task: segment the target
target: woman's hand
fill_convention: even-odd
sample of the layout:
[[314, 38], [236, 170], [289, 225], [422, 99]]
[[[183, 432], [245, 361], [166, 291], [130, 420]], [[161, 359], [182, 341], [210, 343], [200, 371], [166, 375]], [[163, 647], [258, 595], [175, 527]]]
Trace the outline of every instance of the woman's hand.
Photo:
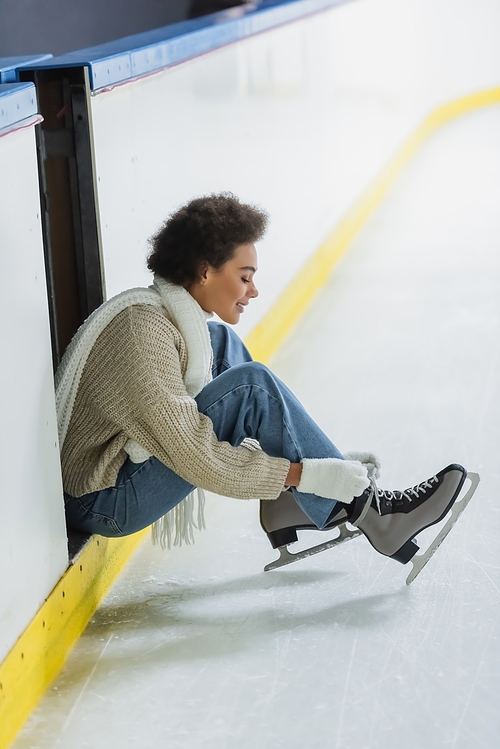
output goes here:
[[298, 491], [315, 494], [315, 495], [337, 500], [344, 503], [351, 503], [355, 496], [360, 496], [369, 485], [369, 481], [367, 468], [358, 461], [352, 461], [330, 458], [324, 459], [302, 459], [302, 473], [300, 482], [297, 486]]
[[378, 479], [380, 475], [381, 465], [379, 458], [374, 454], [369, 452], [351, 451], [343, 454], [346, 461], [360, 461], [367, 469], [369, 477], [373, 477], [374, 479]]

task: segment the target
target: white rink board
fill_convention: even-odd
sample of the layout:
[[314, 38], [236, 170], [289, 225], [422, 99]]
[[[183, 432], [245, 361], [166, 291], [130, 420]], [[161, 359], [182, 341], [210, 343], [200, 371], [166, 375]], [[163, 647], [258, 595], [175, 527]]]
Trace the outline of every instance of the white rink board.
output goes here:
[[0, 450], [2, 474], [0, 540], [0, 568], [3, 572], [0, 597], [0, 662], [4, 658], [66, 569], [68, 560], [55, 410], [51, 349], [41, 228], [34, 127], [29, 127], [0, 137], [0, 244], [2, 256], [2, 271], [0, 275], [0, 348], [2, 359], [0, 396], [1, 431]]
[[[388, 158], [403, 127], [390, 108], [348, 102], [336, 97], [330, 72], [333, 62], [328, 48], [334, 13], [326, 13], [229, 46], [179, 66], [91, 98], [107, 297], [127, 287], [151, 282], [144, 264], [146, 240], [173, 209], [197, 195], [228, 190], [243, 200], [263, 206], [271, 215], [271, 228], [262, 246], [257, 282], [261, 295], [258, 305], [250, 305], [238, 329], [242, 337], [252, 329]], [[377, 150], [358, 146], [376, 139]]]
[[497, 85], [500, 80], [500, 55], [494, 28], [500, 28], [500, 3], [483, 0], [473, 6], [463, 0], [455, 4], [452, 16], [446, 0], [358, 0], [231, 45], [180, 65], [97, 94], [91, 98], [106, 289], [108, 298], [128, 287], [151, 283], [145, 267], [146, 241], [171, 211], [196, 195], [228, 190], [269, 210], [273, 223], [262, 246], [258, 284], [261, 294], [258, 304], [250, 305], [238, 329], [243, 337], [255, 326], [306, 261], [376, 175], [396, 149], [430, 111], [451, 99]]

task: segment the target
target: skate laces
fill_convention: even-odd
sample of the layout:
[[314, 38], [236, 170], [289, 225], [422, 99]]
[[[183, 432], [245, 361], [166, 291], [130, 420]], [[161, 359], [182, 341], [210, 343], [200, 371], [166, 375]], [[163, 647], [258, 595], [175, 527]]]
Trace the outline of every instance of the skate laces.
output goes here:
[[356, 520], [351, 522], [354, 526], [359, 526], [368, 513], [369, 508], [373, 506], [373, 501], [375, 501], [375, 508], [379, 515], [382, 515], [381, 501], [383, 500], [388, 503], [392, 503], [393, 501], [400, 502], [405, 498], [410, 502], [417, 499], [429, 489], [433, 489], [435, 484], [440, 483], [436, 475], [418, 484], [403, 491], [382, 490], [378, 488], [374, 479], [370, 476], [370, 486], [365, 490], [366, 500], [362, 510], [359, 516]]
[[419, 499], [422, 494], [425, 494], [428, 489], [432, 489], [439, 480], [436, 475], [418, 484], [403, 491], [397, 491], [376, 489], [376, 498], [377, 508], [380, 515], [380, 499], [384, 499], [385, 501], [390, 503], [393, 501], [401, 502], [405, 499], [411, 502], [415, 499]]

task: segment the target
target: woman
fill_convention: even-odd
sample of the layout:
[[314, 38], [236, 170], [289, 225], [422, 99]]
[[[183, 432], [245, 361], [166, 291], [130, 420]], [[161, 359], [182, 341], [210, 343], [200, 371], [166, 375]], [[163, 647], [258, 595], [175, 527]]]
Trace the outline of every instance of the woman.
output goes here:
[[[379, 467], [376, 457], [366, 453], [342, 455], [306, 412], [297, 399], [268, 368], [254, 361], [241, 341], [227, 325], [208, 320], [215, 312], [224, 323], [237, 324], [247, 305], [259, 295], [254, 281], [258, 266], [255, 244], [265, 234], [267, 214], [227, 193], [197, 198], [170, 216], [153, 240], [147, 267], [155, 274], [154, 287], [126, 291], [103, 305], [83, 325], [68, 348], [56, 378], [62, 464], [68, 526], [79, 530], [106, 536], [128, 535], [158, 521], [193, 492], [195, 487], [241, 499], [280, 500], [264, 527], [274, 546], [290, 542], [297, 527], [323, 529], [335, 525], [340, 516], [358, 526], [378, 551], [405, 564], [419, 548], [412, 539], [420, 530], [439, 521], [451, 509], [464, 482], [466, 471], [455, 464], [405, 492], [379, 491], [374, 483]], [[171, 525], [164, 521], [158, 533], [170, 541]], [[189, 540], [189, 527], [183, 535]]]

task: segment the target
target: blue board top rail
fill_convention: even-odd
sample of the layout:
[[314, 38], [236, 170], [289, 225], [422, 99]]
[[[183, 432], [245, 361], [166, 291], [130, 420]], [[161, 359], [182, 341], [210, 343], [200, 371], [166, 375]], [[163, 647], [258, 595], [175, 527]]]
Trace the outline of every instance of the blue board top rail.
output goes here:
[[20, 122], [37, 114], [37, 103], [36, 90], [33, 83], [25, 82], [27, 83], [14, 83], [0, 84], [0, 133], [6, 129], [11, 128]]
[[98, 91], [161, 69], [172, 66], [256, 34], [345, 3], [350, 0], [262, 0], [251, 5], [241, 6], [199, 18], [174, 24], [59, 56], [26, 67], [30, 69], [47, 69], [88, 66], [91, 91]]
[[29, 66], [49, 59], [53, 57], [51, 54], [39, 54], [41, 55], [18, 56], [0, 57], [0, 84], [10, 83], [19, 81], [19, 70], [23, 67]]

